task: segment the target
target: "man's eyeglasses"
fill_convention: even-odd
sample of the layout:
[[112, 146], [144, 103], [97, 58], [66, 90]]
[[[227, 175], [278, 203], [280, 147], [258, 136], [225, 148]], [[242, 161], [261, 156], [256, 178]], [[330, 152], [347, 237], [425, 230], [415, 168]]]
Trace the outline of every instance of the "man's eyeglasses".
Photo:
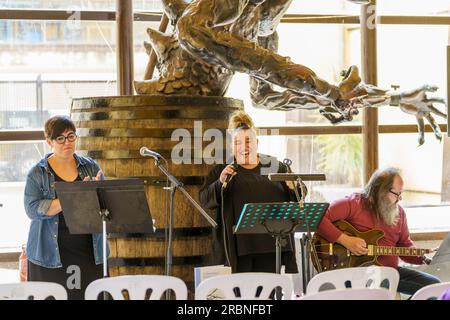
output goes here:
[[76, 141], [77, 137], [78, 136], [74, 133], [70, 133], [70, 134], [66, 136], [62, 135], [59, 136], [54, 139], [58, 144], [64, 144], [66, 140], [66, 138], [69, 142], [73, 142]]
[[399, 199], [402, 197], [402, 192], [400, 192], [398, 193], [391, 190], [388, 191], [393, 194]]

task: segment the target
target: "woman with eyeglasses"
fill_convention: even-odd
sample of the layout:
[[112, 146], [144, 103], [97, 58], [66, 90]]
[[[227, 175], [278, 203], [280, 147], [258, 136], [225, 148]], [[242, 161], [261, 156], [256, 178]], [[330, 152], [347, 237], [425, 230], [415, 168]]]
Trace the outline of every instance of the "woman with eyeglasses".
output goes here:
[[101, 234], [85, 235], [75, 235], [70, 233], [65, 221], [60, 202], [54, 188], [54, 183], [58, 181], [72, 182], [76, 181], [103, 180], [103, 174], [99, 166], [93, 159], [80, 156], [75, 153], [75, 143], [77, 138], [75, 125], [67, 116], [54, 116], [45, 123], [45, 131], [46, 141], [53, 150], [37, 163], [28, 173], [25, 187], [24, 198], [25, 210], [31, 221], [26, 251], [28, 260], [27, 271], [27, 280], [59, 283], [66, 288], [69, 299], [79, 300], [84, 299], [84, 291], [89, 283], [102, 277], [102, 239]]

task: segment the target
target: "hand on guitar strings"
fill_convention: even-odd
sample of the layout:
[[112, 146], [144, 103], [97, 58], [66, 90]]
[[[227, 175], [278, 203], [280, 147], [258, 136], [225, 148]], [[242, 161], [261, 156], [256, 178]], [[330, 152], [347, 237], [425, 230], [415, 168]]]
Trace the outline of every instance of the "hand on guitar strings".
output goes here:
[[348, 236], [347, 234], [343, 233], [337, 240], [338, 244], [339, 243], [348, 249], [352, 254], [360, 256], [361, 255], [365, 255], [368, 253], [367, 244], [364, 239], [358, 237]]

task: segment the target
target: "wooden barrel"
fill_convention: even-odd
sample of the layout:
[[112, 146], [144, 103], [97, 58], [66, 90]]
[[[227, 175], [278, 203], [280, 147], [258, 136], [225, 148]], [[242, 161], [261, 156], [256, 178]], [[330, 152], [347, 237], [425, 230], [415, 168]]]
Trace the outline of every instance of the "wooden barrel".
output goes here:
[[[165, 96], [122, 96], [73, 99], [71, 116], [76, 125], [79, 138], [77, 142], [77, 154], [93, 157], [99, 164], [107, 177], [112, 178], [141, 177], [144, 181], [149, 207], [157, 229], [155, 233], [133, 234], [109, 234], [110, 249], [109, 270], [111, 276], [138, 274], [164, 274], [165, 252], [166, 193], [163, 189], [167, 179], [156, 166], [152, 158], [143, 158], [138, 152], [143, 145], [167, 158], [169, 171], [183, 183], [187, 191], [198, 201], [200, 186], [213, 165], [201, 160], [201, 146], [206, 147], [211, 141], [202, 141], [203, 134], [209, 129], [219, 129], [224, 135], [226, 130], [231, 113], [244, 107], [240, 100], [219, 97]], [[175, 195], [174, 216], [172, 275], [183, 279], [192, 290], [194, 278], [194, 267], [204, 265], [206, 258], [211, 251], [211, 228], [208, 223], [179, 191]], [[171, 155], [173, 148], [180, 144], [181, 140], [171, 141], [172, 133], [177, 129], [183, 129], [177, 133], [192, 135], [189, 161], [179, 164], [172, 160]], [[222, 149], [224, 157], [227, 153]]]

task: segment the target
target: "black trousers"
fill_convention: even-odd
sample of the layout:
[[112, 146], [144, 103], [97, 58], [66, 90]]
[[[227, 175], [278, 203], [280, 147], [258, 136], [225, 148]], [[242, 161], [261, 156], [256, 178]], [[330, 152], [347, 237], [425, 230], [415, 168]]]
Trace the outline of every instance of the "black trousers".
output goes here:
[[[253, 254], [242, 256], [238, 256], [237, 260], [236, 273], [249, 272], [259, 272], [276, 273], [276, 253], [263, 253], [261, 254]], [[261, 293], [263, 288], [257, 288], [255, 295], [258, 298]], [[275, 289], [270, 293], [269, 299], [275, 299]], [[234, 294], [238, 297], [240, 297], [240, 293], [238, 287]]]
[[260, 254], [251, 254], [237, 257], [236, 272], [240, 273], [243, 272], [261, 272], [276, 273], [276, 257], [275, 253], [262, 253]]
[[412, 295], [416, 292], [423, 287], [433, 284], [440, 283], [440, 280], [436, 277], [427, 273], [402, 267], [398, 267], [397, 269], [400, 275], [400, 279], [397, 291], [404, 294]]

